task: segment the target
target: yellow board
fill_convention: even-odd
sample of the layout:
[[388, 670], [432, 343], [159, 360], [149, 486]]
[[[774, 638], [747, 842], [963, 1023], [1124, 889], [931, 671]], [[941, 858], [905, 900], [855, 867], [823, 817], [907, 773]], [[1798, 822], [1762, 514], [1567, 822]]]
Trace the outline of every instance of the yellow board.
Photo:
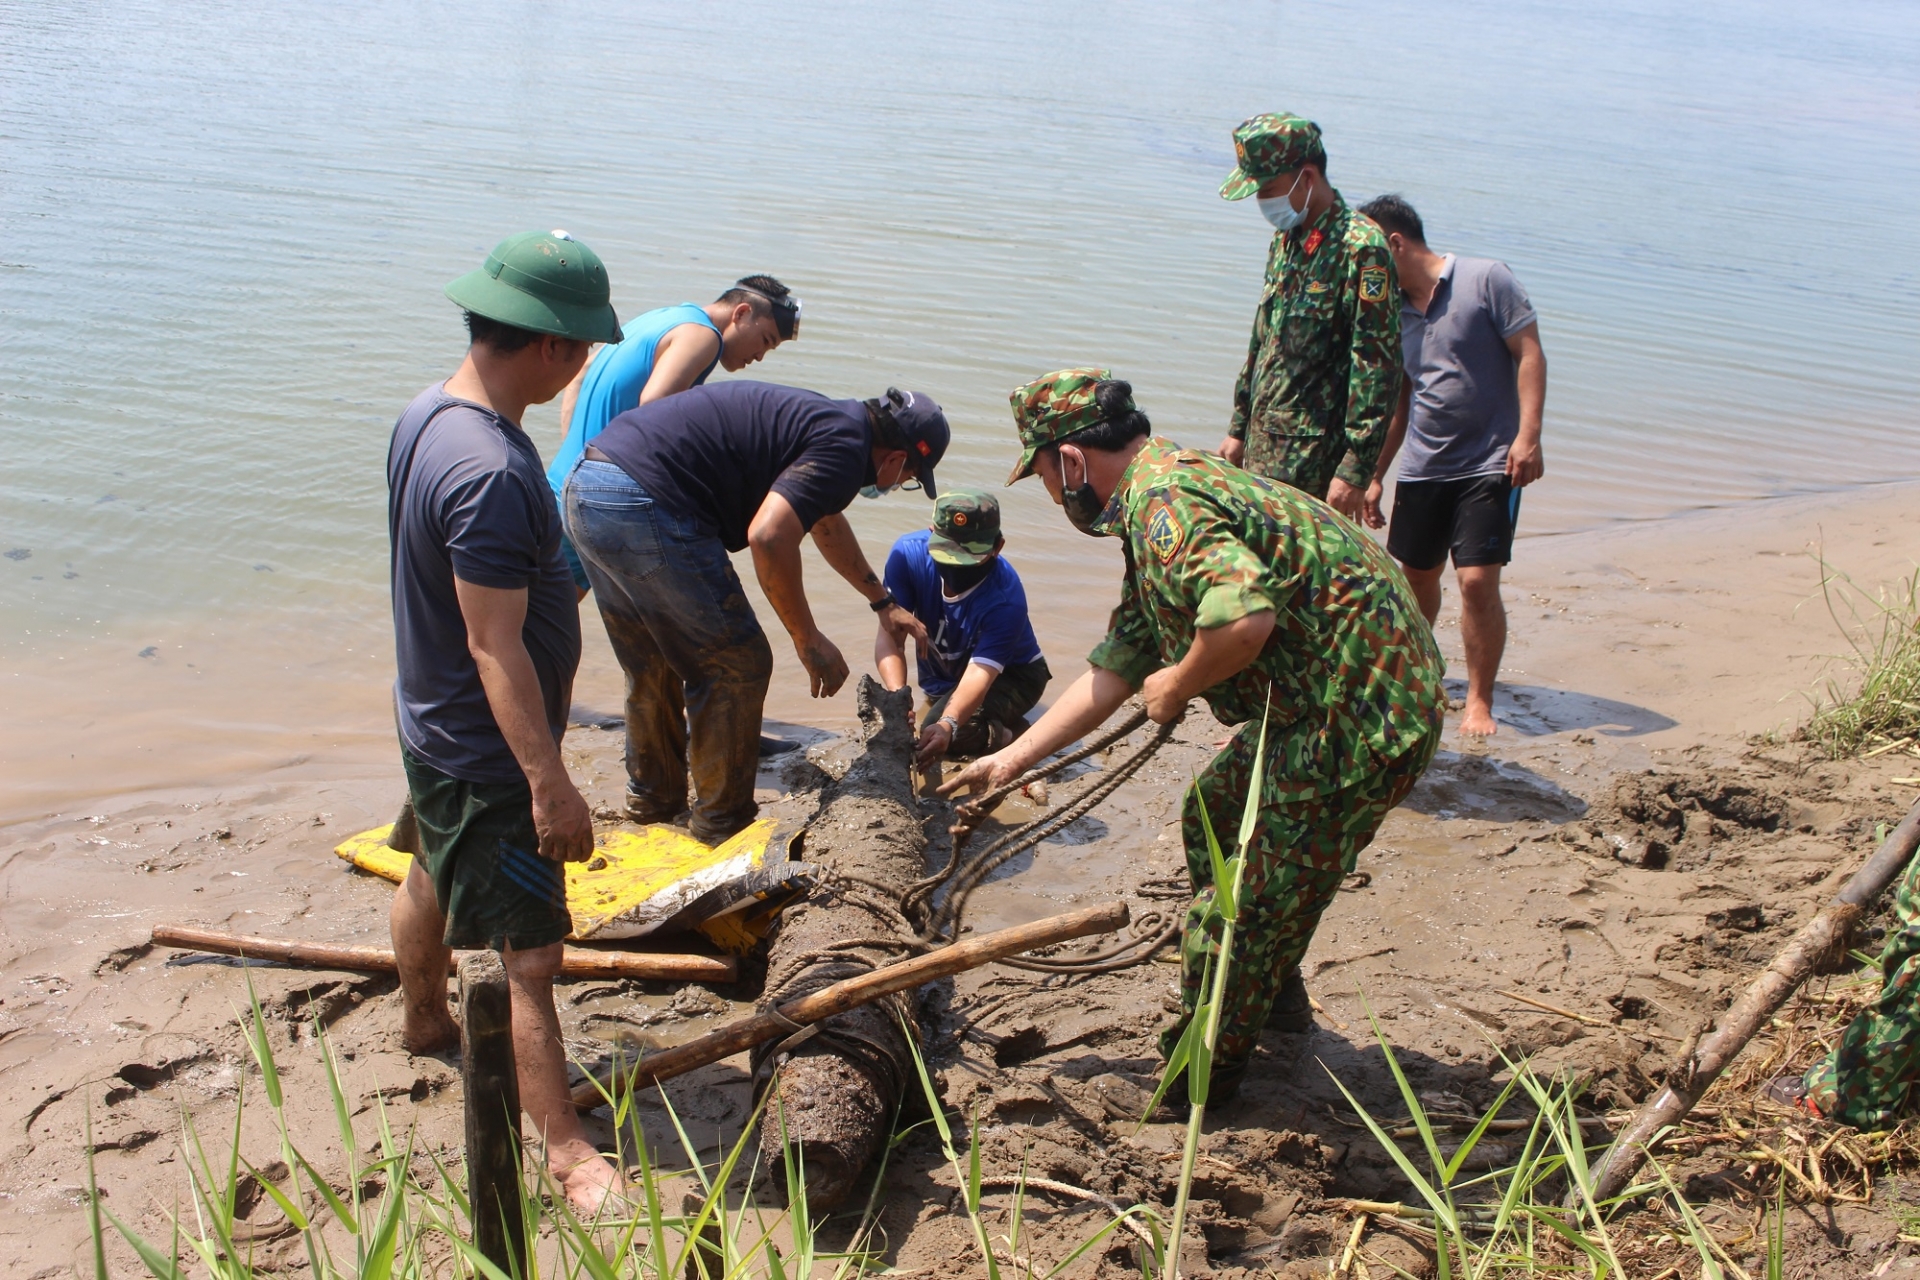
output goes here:
[[[620, 939], [644, 936], [707, 892], [744, 876], [763, 865], [776, 825], [760, 819], [718, 846], [707, 846], [679, 828], [655, 825], [637, 832], [615, 831], [599, 836], [592, 860], [566, 865], [567, 901], [575, 926], [574, 939]], [[335, 849], [338, 856], [361, 869], [397, 883], [406, 877], [413, 857], [387, 847], [391, 824], [352, 836]], [[751, 946], [754, 939], [731, 937], [716, 940], [730, 947]]]

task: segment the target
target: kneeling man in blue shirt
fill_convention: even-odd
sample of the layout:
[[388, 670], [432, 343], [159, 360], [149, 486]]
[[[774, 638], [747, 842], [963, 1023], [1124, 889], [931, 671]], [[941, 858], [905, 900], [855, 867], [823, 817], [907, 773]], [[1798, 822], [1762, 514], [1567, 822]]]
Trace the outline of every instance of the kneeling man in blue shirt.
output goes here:
[[[916, 642], [918, 684], [928, 701], [917, 746], [917, 760], [923, 767], [946, 757], [967, 758], [1000, 749], [1027, 728], [1026, 714], [1035, 706], [1052, 677], [1031, 627], [1023, 586], [1014, 568], [1000, 555], [1004, 545], [998, 500], [983, 491], [955, 490], [937, 499], [932, 527], [902, 536], [893, 547], [884, 573], [888, 594], [924, 624], [928, 639]], [[904, 641], [883, 627], [876, 636], [875, 659], [883, 683], [890, 691], [907, 687]]]

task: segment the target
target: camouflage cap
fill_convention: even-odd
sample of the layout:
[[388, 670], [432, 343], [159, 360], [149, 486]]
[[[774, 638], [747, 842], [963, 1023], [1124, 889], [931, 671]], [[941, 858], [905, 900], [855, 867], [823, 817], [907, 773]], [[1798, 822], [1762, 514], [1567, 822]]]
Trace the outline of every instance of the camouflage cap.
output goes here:
[[1289, 113], [1269, 113], [1256, 116], [1244, 122], [1234, 130], [1233, 136], [1238, 165], [1220, 187], [1220, 195], [1227, 200], [1239, 200], [1254, 195], [1263, 183], [1279, 175], [1295, 171], [1310, 159], [1324, 155], [1322, 135], [1317, 124]]
[[929, 555], [937, 562], [952, 565], [974, 565], [989, 559], [994, 553], [1001, 534], [1000, 506], [996, 498], [984, 491], [963, 489], [942, 494], [936, 501], [928, 544]]
[[1099, 383], [1113, 380], [1112, 371], [1102, 368], [1084, 367], [1055, 371], [1015, 389], [1009, 397], [1023, 451], [1006, 483], [1010, 485], [1032, 473], [1032, 459], [1037, 450], [1102, 421], [1104, 416], [1096, 402], [1095, 390]]

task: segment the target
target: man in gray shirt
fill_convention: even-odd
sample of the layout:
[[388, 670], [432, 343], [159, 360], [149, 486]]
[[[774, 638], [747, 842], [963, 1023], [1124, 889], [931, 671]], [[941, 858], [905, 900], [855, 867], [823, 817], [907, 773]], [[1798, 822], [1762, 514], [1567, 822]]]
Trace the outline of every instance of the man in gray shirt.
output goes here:
[[1383, 477], [1404, 446], [1387, 546], [1400, 563], [1430, 624], [1436, 619], [1442, 599], [1441, 576], [1451, 553], [1461, 596], [1461, 630], [1468, 674], [1468, 691], [1459, 732], [1484, 737], [1496, 732], [1491, 696], [1506, 642], [1506, 620], [1499, 587], [1501, 568], [1510, 560], [1521, 489], [1543, 475], [1541, 436], [1547, 369], [1534, 311], [1524, 291], [1503, 262], [1436, 253], [1427, 246], [1420, 217], [1404, 199], [1388, 194], [1361, 208], [1386, 233], [1403, 297], [1401, 316], [1404, 373], [1398, 403], [1362, 512], [1374, 529], [1387, 525], [1379, 510]]

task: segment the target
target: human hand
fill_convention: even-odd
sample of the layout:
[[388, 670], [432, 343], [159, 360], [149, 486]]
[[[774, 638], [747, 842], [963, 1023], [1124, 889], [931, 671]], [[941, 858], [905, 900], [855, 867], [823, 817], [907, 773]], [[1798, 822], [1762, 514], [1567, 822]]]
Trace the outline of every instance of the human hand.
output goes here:
[[848, 678], [849, 668], [837, 646], [822, 633], [816, 630], [809, 636], [796, 642], [796, 649], [799, 659], [809, 675], [810, 695], [815, 698], [832, 697]]
[[1506, 473], [1513, 487], [1521, 489], [1544, 476], [1544, 461], [1541, 445], [1537, 440], [1529, 441], [1517, 440], [1509, 447], [1506, 464]]
[[951, 748], [954, 732], [951, 722], [943, 718], [927, 726], [921, 732], [916, 743], [915, 754], [915, 764], [923, 769], [946, 755]]
[[1228, 435], [1221, 443], [1218, 452], [1225, 461], [1236, 466], [1242, 465], [1245, 453], [1245, 441]]
[[1140, 694], [1149, 716], [1156, 724], [1165, 725], [1177, 720], [1184, 711], [1191, 697], [1183, 687], [1182, 677], [1177, 667], [1165, 667], [1149, 675], [1140, 687]]
[[1381, 509], [1381, 500], [1383, 493], [1383, 483], [1376, 478], [1369, 485], [1365, 492], [1362, 508], [1362, 522], [1367, 528], [1378, 529], [1385, 527], [1387, 523]]
[[928, 642], [928, 634], [924, 623], [914, 614], [896, 603], [881, 611], [878, 616], [880, 625], [897, 644], [903, 646], [910, 635], [923, 648]]
[[556, 862], [584, 862], [592, 855], [594, 840], [591, 813], [584, 799], [568, 777], [563, 772], [555, 783], [532, 789], [532, 812], [541, 856]]
[[1334, 477], [1330, 484], [1326, 502], [1343, 515], [1356, 521], [1363, 520], [1362, 510], [1367, 491]]
[[937, 788], [937, 794], [949, 797], [964, 788], [969, 794], [976, 796], [1005, 785], [1024, 771], [1012, 761], [1004, 759], [1006, 752], [999, 752], [977, 758]]

